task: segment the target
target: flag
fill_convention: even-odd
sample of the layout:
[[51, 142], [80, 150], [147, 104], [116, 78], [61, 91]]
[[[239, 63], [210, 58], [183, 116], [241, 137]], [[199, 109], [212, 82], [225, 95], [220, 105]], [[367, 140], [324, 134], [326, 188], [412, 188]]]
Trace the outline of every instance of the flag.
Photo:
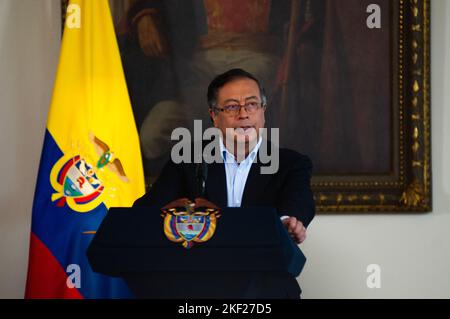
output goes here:
[[93, 272], [86, 257], [86, 251], [95, 233], [110, 207], [131, 207], [135, 199], [145, 194], [144, 179], [138, 135], [128, 94], [112, 20], [107, 0], [71, 0], [68, 6], [59, 62], [51, 101], [36, 187], [33, 205], [28, 274], [25, 298], [125, 298], [133, 296], [122, 279], [104, 276]]

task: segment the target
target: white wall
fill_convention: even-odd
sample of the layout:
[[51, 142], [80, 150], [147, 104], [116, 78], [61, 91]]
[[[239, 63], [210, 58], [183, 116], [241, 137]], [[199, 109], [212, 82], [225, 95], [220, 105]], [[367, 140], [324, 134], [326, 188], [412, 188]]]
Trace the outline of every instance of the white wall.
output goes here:
[[[450, 84], [450, 23], [444, 17], [450, 17], [450, 2], [443, 0], [432, 0], [432, 80], [433, 174], [434, 210], [432, 214], [416, 215], [318, 215], [310, 226], [309, 235], [303, 249], [309, 260], [300, 280], [304, 293], [303, 298], [380, 298], [403, 297], [409, 298], [450, 297], [450, 196], [450, 165], [446, 164], [450, 162], [450, 110], [450, 92], [445, 90]], [[50, 98], [59, 50], [59, 0], [0, 0], [0, 177], [0, 298], [19, 298], [23, 296], [26, 274], [32, 200]], [[379, 264], [382, 270], [381, 289], [370, 290], [366, 286], [366, 266], [373, 263]]]
[[48, 108], [59, 51], [60, 33], [60, 7], [57, 0], [46, 1], [26, 0], [0, 0], [0, 164], [0, 298], [12, 297], [17, 298], [23, 297], [27, 266], [32, 201], [44, 134]]

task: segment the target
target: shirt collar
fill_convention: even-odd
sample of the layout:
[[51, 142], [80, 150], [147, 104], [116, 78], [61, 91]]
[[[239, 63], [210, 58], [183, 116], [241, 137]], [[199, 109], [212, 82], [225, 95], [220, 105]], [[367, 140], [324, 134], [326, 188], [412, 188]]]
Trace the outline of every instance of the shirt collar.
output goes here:
[[[222, 137], [220, 137], [220, 144], [219, 142], [220, 148], [220, 153], [224, 162], [224, 163], [231, 162], [236, 162], [236, 158], [235, 157], [224, 145]], [[251, 160], [251, 162], [253, 162], [261, 145], [262, 141], [262, 136], [260, 136], [258, 140], [258, 142], [249, 154], [244, 160], [243, 162], [246, 161]], [[227, 162], [227, 158], [229, 159]]]

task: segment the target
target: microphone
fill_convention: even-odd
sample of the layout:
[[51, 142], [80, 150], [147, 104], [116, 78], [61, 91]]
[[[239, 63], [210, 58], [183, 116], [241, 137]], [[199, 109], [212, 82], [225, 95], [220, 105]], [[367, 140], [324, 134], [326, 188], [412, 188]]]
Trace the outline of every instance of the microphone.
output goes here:
[[203, 163], [198, 163], [196, 166], [196, 171], [197, 197], [203, 197], [204, 199], [206, 186], [207, 174], [208, 166], [206, 162], [201, 162]]

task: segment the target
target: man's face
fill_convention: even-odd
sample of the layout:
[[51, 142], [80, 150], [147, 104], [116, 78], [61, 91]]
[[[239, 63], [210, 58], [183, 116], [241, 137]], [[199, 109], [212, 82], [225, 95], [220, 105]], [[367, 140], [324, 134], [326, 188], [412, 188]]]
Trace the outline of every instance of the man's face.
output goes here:
[[[243, 78], [231, 81], [219, 89], [217, 100], [217, 108], [222, 109], [234, 105], [248, 105], [252, 103], [258, 103], [259, 107], [254, 111], [249, 113], [243, 106], [236, 114], [230, 114], [226, 112], [210, 110], [210, 114], [213, 120], [215, 127], [220, 129], [224, 137], [229, 141], [233, 140], [238, 143], [247, 142], [251, 143], [256, 141], [259, 133], [259, 129], [264, 127], [265, 123], [265, 107], [261, 107], [261, 98], [258, 85], [253, 79]], [[231, 136], [227, 134], [227, 128], [231, 129]]]

